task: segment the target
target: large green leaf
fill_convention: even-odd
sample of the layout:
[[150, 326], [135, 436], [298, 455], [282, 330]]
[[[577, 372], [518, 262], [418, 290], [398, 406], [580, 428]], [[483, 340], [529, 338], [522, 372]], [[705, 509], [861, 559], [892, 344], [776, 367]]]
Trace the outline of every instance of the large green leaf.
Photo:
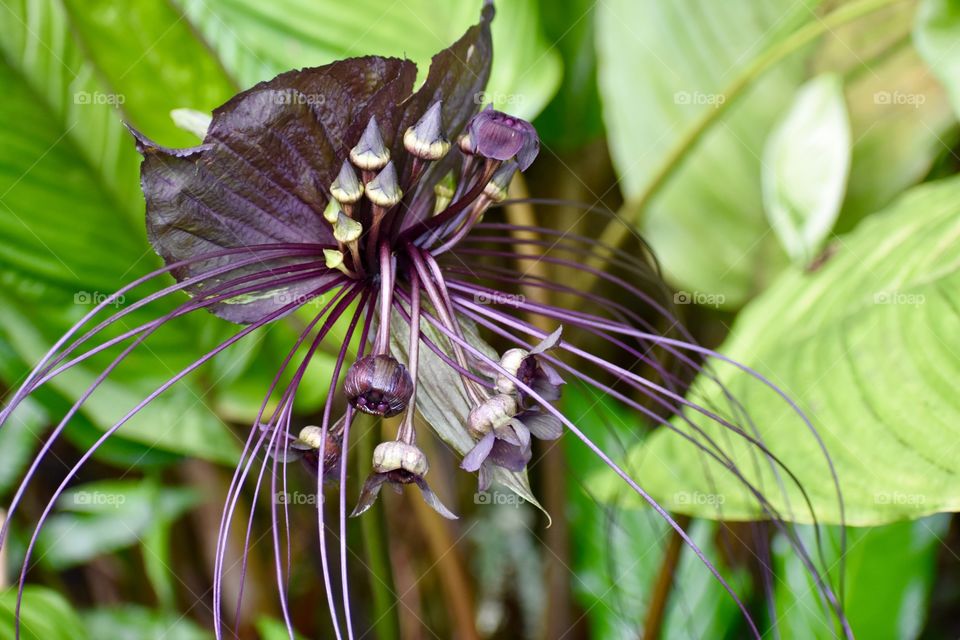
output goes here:
[[[950, 179], [914, 188], [885, 211], [869, 217], [854, 232], [842, 238], [836, 255], [815, 273], [789, 271], [772, 288], [742, 312], [722, 352], [757, 369], [795, 398], [817, 426], [839, 475], [849, 524], [874, 524], [960, 509], [958, 447], [960, 408], [955, 386], [960, 366], [960, 179]], [[761, 516], [756, 503], [729, 472], [705, 461], [688, 442], [672, 432], [659, 431], [637, 450], [635, 473], [656, 497], [678, 511], [709, 517], [754, 518]], [[799, 477], [812, 498], [820, 521], [838, 523], [841, 515], [824, 455], [803, 424], [778, 396], [752, 378], [727, 365], [717, 365], [721, 378], [748, 410], [767, 444]], [[764, 490], [785, 517], [810, 521], [798, 492], [787, 482], [789, 501], [786, 505], [767, 464], [753, 465], [755, 452], [738, 439], [719, 435], [716, 425], [691, 415], [718, 442], [723, 443], [742, 472]], [[691, 396], [715, 406], [724, 406], [723, 398], [701, 380]], [[690, 495], [715, 496], [715, 500], [689, 500]], [[619, 483], [607, 476], [609, 492]]]
[[[45, 587], [28, 586], [24, 592], [21, 614], [21, 640], [85, 640], [88, 636], [80, 619], [69, 603], [59, 594]], [[0, 593], [0, 640], [12, 640], [16, 637], [14, 631], [14, 614], [17, 594], [16, 589], [8, 589]]]
[[[597, 41], [600, 55], [600, 87], [613, 158], [627, 199], [636, 197], [645, 191], [667, 157], [700, 117], [723, 104], [725, 87], [760, 54], [811, 19], [820, 0], [715, 1], [698, 0], [664, 3], [653, 0], [612, 0], [599, 6]], [[738, 305], [761, 286], [773, 265], [784, 260], [774, 237], [764, 234], [766, 227], [760, 193], [760, 159], [766, 135], [804, 77], [803, 56], [793, 56], [756, 84], [707, 134], [645, 214], [640, 228], [662, 261], [667, 276], [683, 288], [723, 297], [727, 305]], [[705, 242], [705, 228], [711, 238], [722, 238], [722, 242]]]
[[960, 114], [960, 52], [955, 51], [957, 40], [960, 36], [960, 6], [951, 0], [923, 0], [918, 14], [914, 36], [917, 48], [927, 64], [948, 91], [956, 113]]
[[[621, 217], [634, 219], [662, 261], [668, 279], [679, 288], [721, 296], [727, 307], [737, 307], [764, 288], [786, 264], [763, 213], [760, 182], [762, 153], [770, 127], [782, 115], [799, 85], [810, 75], [828, 71], [843, 74], [851, 120], [853, 154], [848, 193], [837, 228], [847, 231], [864, 215], [885, 205], [900, 191], [919, 180], [945, 148], [941, 139], [950, 123], [942, 92], [929, 81], [908, 39], [915, 2], [858, 2], [865, 12], [856, 19], [827, 27], [821, 2], [783, 0], [715, 2], [700, 0], [660, 3], [649, 0], [616, 0], [600, 4], [598, 31], [601, 93], [613, 157], [627, 202]], [[818, 29], [822, 37], [782, 58], [746, 86], [735, 103], [728, 103], [726, 92], [738, 87], [743, 75], [798, 32]], [[657, 194], [641, 211], [637, 205], [669, 166], [674, 169]], [[696, 144], [688, 144], [691, 134], [707, 121]], [[841, 12], [854, 2], [824, 4]], [[712, 118], [721, 102], [727, 108]]]
[[[937, 554], [949, 525], [949, 516], [938, 515], [911, 522], [898, 523], [872, 528], [848, 528], [845, 562], [845, 611], [852, 629], [859, 638], [908, 640], [919, 637], [924, 625], [935, 574]], [[833, 638], [835, 630], [824, 610], [816, 587], [799, 559], [782, 536], [774, 540], [773, 548], [777, 574], [783, 578], [775, 584], [775, 599], [779, 631], [784, 639]], [[840, 563], [839, 528], [832, 526], [824, 537], [825, 559], [836, 570]], [[814, 548], [815, 538], [811, 527], [801, 527], [799, 533], [809, 548]]]
[[[406, 57], [418, 63], [422, 78], [432, 56], [455, 40], [479, 18], [481, 0], [409, 0], [387, 4], [377, 0], [286, 0], [266, 3], [255, 0], [173, 0], [185, 12], [189, 21], [196, 25], [220, 56], [224, 64], [243, 86], [248, 86], [289, 69], [325, 64], [343, 57], [372, 54]], [[539, 30], [536, 0], [512, 0], [497, 4], [497, 17], [493, 23], [494, 59], [492, 74], [486, 95], [477, 98], [491, 100], [499, 107], [528, 118], [535, 116], [555, 92], [560, 80], [560, 60], [556, 52], [549, 50]]]

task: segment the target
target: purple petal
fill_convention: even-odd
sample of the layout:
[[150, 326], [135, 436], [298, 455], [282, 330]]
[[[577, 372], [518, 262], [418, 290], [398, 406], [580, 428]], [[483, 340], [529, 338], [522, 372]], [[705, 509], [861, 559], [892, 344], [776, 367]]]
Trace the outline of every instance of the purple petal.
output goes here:
[[534, 436], [542, 440], [553, 440], [559, 438], [563, 432], [563, 426], [559, 419], [552, 415], [539, 411], [528, 411], [518, 416], [523, 422]]
[[466, 454], [461, 463], [461, 468], [467, 471], [474, 472], [481, 468], [481, 465], [490, 453], [496, 439], [496, 435], [492, 432], [487, 434]]
[[484, 109], [470, 121], [469, 130], [474, 151], [482, 156], [502, 161], [515, 159], [521, 171], [526, 170], [536, 157], [539, 151], [539, 138], [534, 127], [527, 121], [493, 109]]
[[458, 516], [456, 515], [445, 506], [431, 489], [424, 479], [417, 477], [415, 481], [421, 492], [425, 502], [438, 513], [445, 518], [452, 520], [457, 520]]
[[563, 327], [559, 326], [556, 330], [546, 337], [528, 352], [532, 355], [537, 355], [555, 347], [559, 344], [562, 335]]
[[[239, 94], [215, 111], [204, 145], [186, 150], [165, 149], [137, 133], [137, 145], [144, 158], [141, 169], [141, 181], [147, 205], [147, 235], [155, 250], [168, 264], [225, 248], [278, 243], [335, 244], [322, 214], [327, 201], [326, 191], [334, 180], [350, 142], [354, 142], [372, 115], [394, 127], [400, 116], [395, 106], [411, 92], [416, 72], [412, 62], [366, 56], [321, 67], [288, 72]], [[236, 322], [251, 322], [316, 288], [323, 277], [287, 286], [280, 295], [251, 296], [212, 308], [217, 315]], [[215, 261], [195, 263], [172, 272], [178, 280], [201, 275], [213, 266], [227, 265], [239, 258], [229, 257]], [[231, 273], [235, 278], [263, 268], [258, 265]], [[190, 290], [195, 293], [211, 285], [203, 282]]]
[[385, 474], [373, 473], [368, 477], [363, 486], [355, 509], [351, 512], [350, 517], [355, 517], [359, 516], [371, 508], [376, 501], [379, 495], [382, 486], [386, 480]]
[[488, 461], [512, 471], [518, 472], [523, 470], [532, 457], [532, 451], [529, 446], [524, 448], [507, 443], [501, 440], [497, 440], [488, 458]]

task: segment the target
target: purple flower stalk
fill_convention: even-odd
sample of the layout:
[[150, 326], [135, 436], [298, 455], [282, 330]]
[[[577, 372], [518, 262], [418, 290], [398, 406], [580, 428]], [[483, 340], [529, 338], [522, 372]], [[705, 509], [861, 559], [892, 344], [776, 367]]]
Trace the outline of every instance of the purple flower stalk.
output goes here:
[[[354, 637], [350, 613], [346, 540], [348, 505], [345, 461], [351, 446], [351, 426], [359, 413], [380, 417], [401, 416], [396, 438], [379, 444], [352, 515], [371, 509], [383, 485], [415, 484], [428, 504], [446, 518], [456, 517], [427, 482], [429, 463], [417, 443], [416, 412], [449, 443], [451, 435], [430, 419], [428, 386], [449, 384], [466, 403], [460, 415], [449, 405], [464, 470], [478, 473], [481, 491], [503, 474], [524, 474], [535, 439], [555, 440], [566, 430], [581, 440], [676, 530], [736, 600], [756, 637], [761, 637], [747, 609], [689, 537], [623, 468], [560, 410], [563, 382], [587, 385], [639, 412], [653, 424], [676, 431], [733, 473], [797, 549], [839, 621], [846, 623], [833, 589], [784, 518], [696, 421], [697, 416], [718, 422], [733, 437], [747, 441], [780, 480], [796, 479], [766, 448], [756, 430], [685, 398], [682, 392], [695, 372], [714, 380], [704, 360], [723, 357], [699, 346], [681, 330], [681, 340], [660, 335], [652, 321], [617, 301], [632, 298], [644, 302], [652, 315], [674, 322], [670, 309], [636, 283], [657, 282], [647, 259], [597, 244], [593, 239], [551, 229], [484, 222], [484, 214], [504, 199], [512, 176], [529, 167], [539, 153], [539, 138], [530, 122], [475, 104], [490, 75], [492, 4], [485, 3], [480, 22], [433, 59], [426, 81], [415, 91], [416, 67], [408, 60], [368, 56], [286, 73], [241, 93], [217, 109], [200, 146], [169, 150], [132, 130], [143, 159], [142, 178], [149, 241], [167, 266], [129, 284], [92, 310], [52, 347], [0, 413], [3, 422], [23, 399], [64, 371], [116, 346], [121, 351], [71, 407], [43, 445], [8, 507], [12, 518], [40, 464], [76, 412], [125, 358], [168, 322], [203, 309], [243, 328], [145, 397], [86, 451], [60, 484], [40, 518], [38, 532], [56, 500], [99, 446], [160, 394], [257, 329], [291, 316], [317, 300], [324, 301], [281, 362], [251, 429], [229, 490], [218, 537], [213, 598], [216, 636], [232, 635], [222, 616], [226, 544], [243, 486], [255, 475], [255, 497], [268, 476], [272, 495], [285, 488], [287, 462], [299, 459], [316, 476], [321, 559], [327, 598], [337, 638]], [[291, 434], [294, 401], [310, 360], [336, 323], [346, 324], [321, 422]], [[323, 483], [339, 481], [339, 605], [327, 549]], [[180, 296], [177, 308], [110, 339], [97, 339], [136, 309]], [[291, 629], [285, 587], [290, 568], [281, 543], [281, 515], [272, 503], [271, 524], [280, 607]], [[649, 378], [595, 355], [586, 344], [606, 344], [630, 356], [654, 375]], [[116, 298], [169, 277], [176, 281], [93, 324]], [[548, 280], [503, 265], [537, 260], [566, 275]], [[515, 296], [517, 285], [572, 301], [567, 309]], [[567, 286], [585, 272], [600, 281], [604, 295]], [[586, 267], [586, 259], [602, 251], [611, 256], [609, 271]], [[19, 584], [22, 591], [37, 533], [30, 540]], [[479, 330], [508, 347], [499, 355], [480, 337]], [[654, 350], [671, 358], [683, 371], [672, 371], [653, 355]], [[519, 244], [539, 249], [539, 256], [512, 250]], [[574, 334], [587, 341], [580, 347], [561, 336]], [[247, 547], [254, 527], [252, 515], [246, 524]], [[291, 369], [293, 378], [281, 389], [281, 377]], [[727, 394], [737, 416], [743, 409]], [[555, 329], [548, 334], [534, 318]], [[293, 362], [303, 344], [307, 355]]]

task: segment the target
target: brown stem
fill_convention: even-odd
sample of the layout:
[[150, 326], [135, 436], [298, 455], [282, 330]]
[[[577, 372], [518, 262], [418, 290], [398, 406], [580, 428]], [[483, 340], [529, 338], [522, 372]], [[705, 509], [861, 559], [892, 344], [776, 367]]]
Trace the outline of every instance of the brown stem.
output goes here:
[[[650, 602], [644, 622], [644, 629], [641, 637], [646, 640], [653, 640], [660, 637], [675, 573], [683, 547], [683, 541], [676, 530], [672, 530], [664, 553], [663, 559], [652, 589]], [[674, 517], [677, 524], [684, 529], [690, 524], [690, 516], [678, 515]]]

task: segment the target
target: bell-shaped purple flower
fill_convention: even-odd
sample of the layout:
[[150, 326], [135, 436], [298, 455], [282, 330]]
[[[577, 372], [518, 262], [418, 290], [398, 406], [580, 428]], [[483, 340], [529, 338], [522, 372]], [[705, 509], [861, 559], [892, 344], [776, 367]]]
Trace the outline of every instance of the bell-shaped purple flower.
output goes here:
[[515, 159], [521, 171], [525, 171], [537, 157], [540, 145], [539, 138], [533, 125], [522, 119], [487, 107], [479, 113], [469, 122], [465, 144], [471, 152], [487, 158], [503, 161]]

